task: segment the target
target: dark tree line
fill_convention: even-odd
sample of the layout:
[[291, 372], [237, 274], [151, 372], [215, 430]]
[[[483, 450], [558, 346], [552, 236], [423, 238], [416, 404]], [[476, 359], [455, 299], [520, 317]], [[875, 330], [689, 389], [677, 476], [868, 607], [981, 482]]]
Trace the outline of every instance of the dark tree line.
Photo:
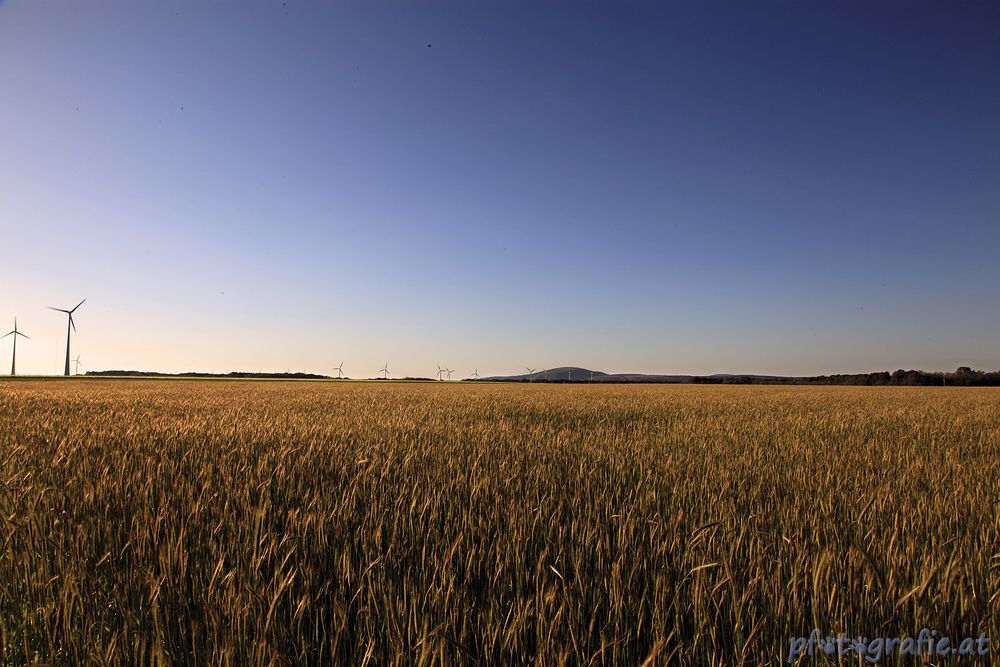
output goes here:
[[[679, 377], [668, 379], [656, 376], [642, 377], [625, 377], [606, 375], [595, 378], [594, 382], [605, 384], [655, 383], [730, 384], [792, 384], [825, 385], [898, 386], [1000, 386], [1000, 371], [980, 371], [964, 366], [953, 372], [943, 373], [900, 369], [890, 373], [886, 371], [860, 374], [841, 374], [805, 377], [768, 377], [745, 375]], [[332, 379], [327, 376], [307, 373], [265, 373], [233, 372], [226, 374], [219, 374], [192, 372], [173, 374], [139, 371], [112, 370], [108, 371], [89, 371], [87, 376], [182, 377], [196, 378], [200, 377], [286, 379]], [[531, 382], [557, 384], [571, 383], [566, 379], [554, 379], [534, 378]], [[495, 378], [490, 381], [528, 382], [527, 378]], [[572, 381], [573, 384], [588, 383], [590, 378]], [[430, 381], [430, 378], [407, 378], [411, 381]]]
[[975, 370], [964, 366], [953, 372], [939, 373], [916, 370], [897, 370], [891, 373], [885, 371], [862, 374], [846, 374], [793, 378], [763, 378], [751, 376], [715, 377], [694, 377], [690, 382], [698, 384], [803, 384], [828, 385], [897, 386], [1000, 386], [1000, 372], [987, 372]]
[[163, 373], [152, 371], [118, 370], [107, 370], [103, 371], [88, 371], [85, 376], [114, 377], [166, 377], [189, 378], [222, 378], [245, 379], [335, 379], [325, 375], [297, 372], [276, 373], [258, 372], [240, 372], [236, 371], [223, 374], [219, 373], [195, 372], [171, 373]]

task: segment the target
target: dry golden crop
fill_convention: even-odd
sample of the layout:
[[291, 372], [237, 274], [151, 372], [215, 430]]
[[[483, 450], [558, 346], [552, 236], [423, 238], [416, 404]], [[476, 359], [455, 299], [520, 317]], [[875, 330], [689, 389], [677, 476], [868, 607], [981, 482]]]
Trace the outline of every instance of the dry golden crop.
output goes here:
[[75, 380], [4, 383], [0, 397], [0, 663], [318, 664], [758, 665], [784, 663], [790, 638], [816, 629], [893, 637], [927, 627], [956, 636], [1000, 633], [1000, 391], [992, 389], [534, 385]]

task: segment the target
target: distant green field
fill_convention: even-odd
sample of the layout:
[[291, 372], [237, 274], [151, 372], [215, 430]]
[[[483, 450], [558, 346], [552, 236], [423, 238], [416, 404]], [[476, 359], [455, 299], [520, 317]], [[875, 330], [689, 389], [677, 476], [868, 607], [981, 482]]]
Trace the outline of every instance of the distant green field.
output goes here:
[[[49, 663], [313, 664], [784, 665], [790, 639], [814, 629], [870, 636], [910, 635], [925, 627], [956, 637], [984, 633], [1000, 639], [1000, 389], [550, 385], [453, 383], [121, 380], [85, 378], [71, 381], [20, 380], [0, 387], [0, 664]], [[818, 657], [799, 664], [836, 664]]]

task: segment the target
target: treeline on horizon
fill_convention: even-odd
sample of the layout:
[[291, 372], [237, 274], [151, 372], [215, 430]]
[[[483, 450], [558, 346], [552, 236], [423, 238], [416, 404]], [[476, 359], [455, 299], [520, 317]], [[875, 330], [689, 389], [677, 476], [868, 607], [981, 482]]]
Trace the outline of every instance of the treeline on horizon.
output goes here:
[[968, 367], [961, 367], [951, 373], [939, 373], [916, 370], [897, 370], [891, 373], [887, 371], [857, 374], [840, 374], [820, 376], [775, 379], [750, 376], [714, 377], [693, 377], [690, 383], [701, 384], [800, 384], [833, 385], [892, 386], [1000, 386], [1000, 371], [988, 372], [974, 370]]
[[[899, 369], [891, 373], [887, 371], [856, 374], [841, 374], [801, 377], [770, 377], [749, 375], [693, 376], [689, 378], [668, 380], [654, 375], [647, 378], [604, 375], [593, 380], [541, 379], [532, 379], [531, 383], [570, 384], [686, 384], [769, 384], [889, 386], [1000, 386], [1000, 371], [980, 371], [963, 366], [952, 372], [946, 373]], [[168, 377], [191, 378], [276, 379], [337, 379], [326, 375], [298, 372], [293, 373], [233, 372], [223, 374], [202, 372], [162, 373], [151, 371], [107, 370], [86, 372], [85, 376], [110, 377]], [[530, 382], [525, 377], [483, 379], [482, 382]], [[409, 381], [434, 381], [430, 378], [407, 377], [401, 379]]]
[[246, 379], [333, 379], [326, 375], [297, 372], [278, 373], [256, 372], [230, 372], [226, 374], [201, 372], [165, 373], [150, 371], [116, 370], [105, 370], [103, 371], [88, 371], [85, 376], [124, 377], [168, 377], [191, 378], [223, 378]]

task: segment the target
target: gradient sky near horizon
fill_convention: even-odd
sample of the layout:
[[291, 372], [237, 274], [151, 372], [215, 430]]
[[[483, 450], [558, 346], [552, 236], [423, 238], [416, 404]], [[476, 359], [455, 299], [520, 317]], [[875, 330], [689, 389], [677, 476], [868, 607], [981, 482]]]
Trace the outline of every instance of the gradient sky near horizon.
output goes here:
[[[577, 365], [613, 372], [812, 374], [909, 369], [1000, 368], [1000, 7], [992, 2], [858, 3], [304, 2], [6, 0], [0, 3], [0, 334], [17, 322], [33, 339], [18, 343], [19, 373], [61, 373], [66, 322], [45, 306], [70, 307], [84, 297], [72, 354], [82, 354], [83, 369], [329, 371], [342, 360], [349, 376], [372, 377], [387, 360], [394, 375], [433, 375], [439, 362], [464, 375], [520, 373], [526, 367]], [[9, 337], [0, 343], [0, 370], [9, 371]]]

